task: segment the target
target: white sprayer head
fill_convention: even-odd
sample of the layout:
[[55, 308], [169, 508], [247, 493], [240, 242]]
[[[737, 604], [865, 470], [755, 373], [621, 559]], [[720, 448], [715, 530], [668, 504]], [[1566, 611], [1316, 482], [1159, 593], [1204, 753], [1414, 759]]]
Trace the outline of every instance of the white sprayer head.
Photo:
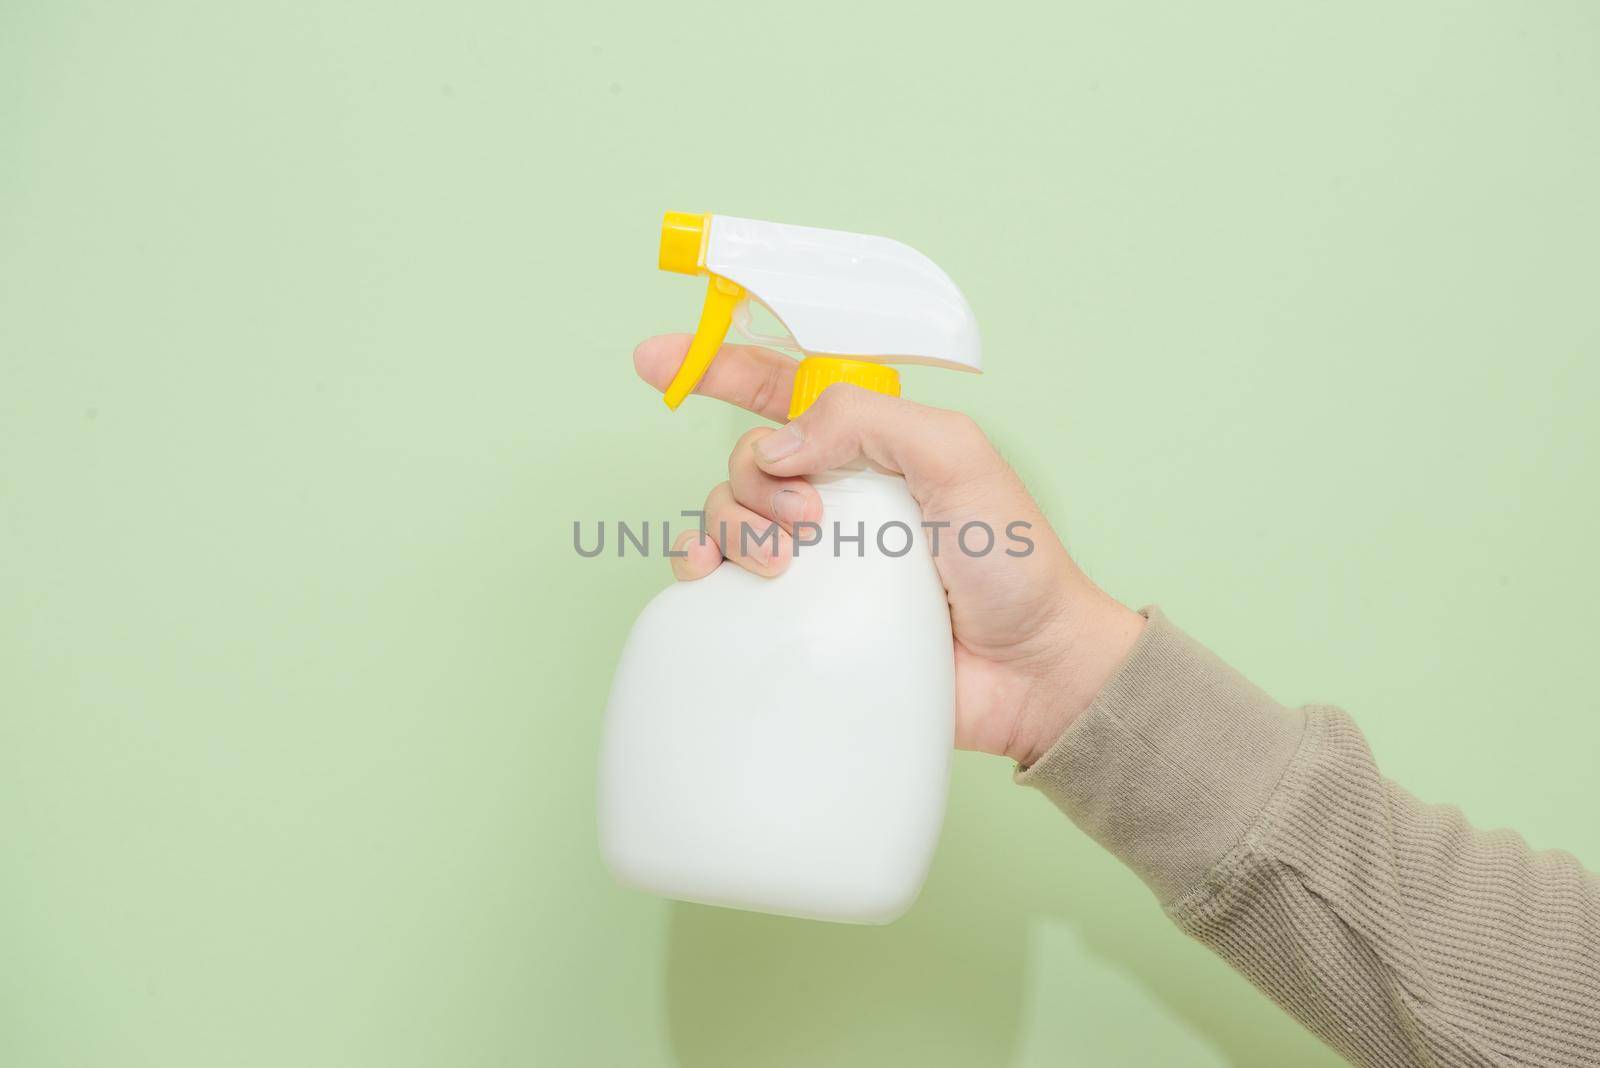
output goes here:
[[[689, 351], [664, 399], [674, 409], [705, 374], [727, 331], [749, 297], [766, 307], [789, 333], [789, 339], [752, 336], [754, 340], [791, 344], [809, 357], [831, 357], [836, 364], [857, 366], [836, 371], [832, 381], [849, 381], [898, 394], [898, 376], [889, 368], [858, 368], [858, 364], [912, 363], [981, 372], [981, 344], [975, 317], [959, 289], [935, 263], [909, 246], [888, 238], [726, 216], [668, 213], [663, 221], [659, 265], [664, 270], [709, 276], [710, 284], [700, 324]], [[893, 389], [860, 379], [884, 381]]]

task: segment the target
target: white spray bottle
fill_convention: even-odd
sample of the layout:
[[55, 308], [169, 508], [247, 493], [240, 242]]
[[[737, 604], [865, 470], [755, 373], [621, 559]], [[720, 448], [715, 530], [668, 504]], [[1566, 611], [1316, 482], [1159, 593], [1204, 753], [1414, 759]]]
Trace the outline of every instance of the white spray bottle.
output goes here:
[[[645, 606], [624, 647], [606, 710], [598, 798], [601, 850], [608, 867], [624, 885], [683, 900], [833, 921], [886, 924], [908, 910], [926, 877], [943, 820], [954, 719], [953, 645], [948, 607], [917, 506], [901, 477], [862, 462], [813, 478], [824, 512], [813, 545], [803, 536], [788, 569], [775, 578], [758, 577], [727, 561], [705, 579], [670, 586]], [[754, 298], [769, 309], [792, 338], [761, 338], [802, 351], [789, 416], [795, 418], [829, 385], [842, 381], [898, 396], [897, 361], [980, 372], [980, 341], [974, 317], [962, 294], [936, 264], [900, 242], [878, 237], [722, 216], [668, 213], [662, 226], [661, 269], [710, 276], [698, 332], [664, 400], [674, 410], [702, 378], [732, 323]]]

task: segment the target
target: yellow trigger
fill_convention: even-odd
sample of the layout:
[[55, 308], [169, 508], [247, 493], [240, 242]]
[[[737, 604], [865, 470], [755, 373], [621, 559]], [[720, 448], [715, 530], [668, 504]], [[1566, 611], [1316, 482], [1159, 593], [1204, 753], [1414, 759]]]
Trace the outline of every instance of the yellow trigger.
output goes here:
[[709, 284], [700, 319], [685, 359], [664, 394], [664, 400], [669, 409], [675, 410], [700, 382], [718, 351], [730, 327], [734, 308], [746, 295], [745, 288], [716, 274], [708, 274]]

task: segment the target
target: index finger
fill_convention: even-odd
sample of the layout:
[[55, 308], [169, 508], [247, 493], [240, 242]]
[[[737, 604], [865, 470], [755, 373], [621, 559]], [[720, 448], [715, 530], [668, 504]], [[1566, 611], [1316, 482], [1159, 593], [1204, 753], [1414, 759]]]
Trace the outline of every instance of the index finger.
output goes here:
[[[786, 422], [797, 362], [771, 349], [744, 345], [723, 345], [694, 392], [731, 403], [778, 422]], [[634, 351], [635, 368], [640, 377], [659, 391], [664, 392], [687, 353], [692, 335], [682, 333], [656, 336], [645, 340]]]

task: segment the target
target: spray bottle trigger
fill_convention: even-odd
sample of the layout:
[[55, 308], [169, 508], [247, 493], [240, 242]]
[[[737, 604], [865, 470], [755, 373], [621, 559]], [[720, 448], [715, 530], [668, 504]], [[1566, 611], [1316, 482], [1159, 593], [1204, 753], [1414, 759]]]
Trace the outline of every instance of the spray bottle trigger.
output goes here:
[[745, 298], [746, 292], [742, 286], [715, 274], [708, 274], [709, 284], [699, 323], [683, 362], [662, 397], [669, 409], [675, 410], [700, 382], [716, 355], [730, 327], [735, 309]]

